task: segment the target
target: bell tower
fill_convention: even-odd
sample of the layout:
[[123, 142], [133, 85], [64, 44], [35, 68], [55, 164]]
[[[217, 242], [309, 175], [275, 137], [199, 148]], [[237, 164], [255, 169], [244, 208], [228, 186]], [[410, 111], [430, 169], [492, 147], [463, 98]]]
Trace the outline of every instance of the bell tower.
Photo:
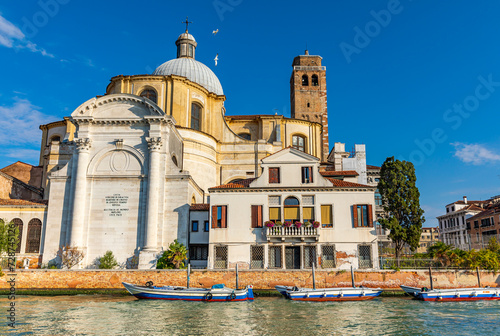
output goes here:
[[307, 49], [304, 55], [300, 55], [294, 58], [292, 66], [293, 70], [290, 81], [291, 117], [293, 118], [306, 120], [319, 123], [323, 125], [322, 142], [322, 151], [321, 160], [326, 162], [329, 152], [328, 127], [327, 104], [326, 77], [326, 67], [321, 65], [322, 57], [315, 55], [310, 55]]

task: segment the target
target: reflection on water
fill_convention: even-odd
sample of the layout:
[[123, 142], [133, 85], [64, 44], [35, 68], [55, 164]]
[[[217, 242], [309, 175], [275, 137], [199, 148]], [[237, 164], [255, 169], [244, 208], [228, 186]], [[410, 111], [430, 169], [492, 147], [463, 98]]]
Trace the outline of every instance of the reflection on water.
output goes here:
[[[16, 332], [10, 333], [5, 318], [1, 319], [0, 328], [1, 334], [66, 335], [493, 335], [500, 334], [500, 302], [488, 301], [478, 302], [438, 303], [414, 301], [404, 298], [382, 298], [371, 301], [349, 302], [294, 302], [280, 298], [259, 298], [252, 302], [238, 302], [216, 303], [151, 300], [137, 300], [132, 297], [100, 296], [80, 296], [40, 297], [17, 297], [16, 308], [18, 327]], [[3, 298], [0, 303], [3, 312], [7, 308], [8, 300]]]

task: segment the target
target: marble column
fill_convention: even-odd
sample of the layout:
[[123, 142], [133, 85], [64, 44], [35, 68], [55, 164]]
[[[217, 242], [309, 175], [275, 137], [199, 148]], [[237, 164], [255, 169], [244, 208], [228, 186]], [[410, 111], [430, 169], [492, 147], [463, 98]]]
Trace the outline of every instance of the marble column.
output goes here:
[[152, 137], [146, 139], [148, 143], [149, 153], [149, 166], [147, 190], [147, 218], [145, 228], [146, 232], [144, 246], [139, 256], [139, 269], [147, 269], [155, 267], [155, 256], [158, 250], [157, 242], [158, 238], [158, 226], [159, 192], [159, 187], [161, 182], [160, 171], [160, 152], [162, 145], [162, 139], [159, 137]]
[[160, 137], [153, 138], [148, 138], [149, 156], [148, 192], [147, 207], [146, 239], [144, 249], [149, 250], [157, 250], [157, 238], [158, 216], [158, 206], [160, 178], [160, 152], [162, 145], [162, 141]]
[[75, 139], [76, 150], [78, 154], [76, 165], [76, 176], [72, 177], [75, 179], [75, 186], [73, 196], [73, 204], [71, 222], [71, 233], [69, 241], [69, 245], [76, 247], [83, 248], [84, 246], [83, 236], [85, 211], [86, 207], [86, 199], [87, 169], [89, 158], [89, 151], [91, 147], [91, 140], [87, 138], [80, 139]]

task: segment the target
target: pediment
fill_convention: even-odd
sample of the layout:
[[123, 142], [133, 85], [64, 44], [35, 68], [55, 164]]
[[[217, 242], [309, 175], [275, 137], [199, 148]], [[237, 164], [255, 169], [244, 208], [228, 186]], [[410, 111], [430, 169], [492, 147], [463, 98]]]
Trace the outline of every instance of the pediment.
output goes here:
[[155, 104], [150, 100], [146, 98], [128, 94], [113, 94], [97, 98], [93, 98], [78, 107], [71, 115], [74, 118], [91, 118], [95, 120], [138, 120], [150, 116], [160, 117], [165, 116], [165, 113]]
[[296, 149], [292, 148], [286, 148], [273, 154], [261, 160], [263, 164], [272, 164], [293, 163], [297, 163], [301, 164], [306, 163], [311, 163], [309, 164], [320, 162], [319, 158]]

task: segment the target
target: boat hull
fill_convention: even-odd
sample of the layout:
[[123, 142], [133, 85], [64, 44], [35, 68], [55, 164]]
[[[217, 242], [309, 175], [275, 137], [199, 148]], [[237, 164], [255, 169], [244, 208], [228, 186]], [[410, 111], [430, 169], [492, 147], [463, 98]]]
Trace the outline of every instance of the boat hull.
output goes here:
[[364, 287], [358, 288], [354, 288], [350, 287], [346, 288], [333, 288], [317, 289], [297, 288], [295, 287], [286, 291], [286, 297], [294, 301], [361, 301], [374, 299], [380, 295], [382, 291], [381, 289], [373, 289]]
[[457, 301], [468, 301], [491, 300], [500, 300], [500, 288], [461, 288], [459, 289], [444, 289], [440, 290], [438, 289], [427, 291], [422, 292], [422, 291], [417, 294], [417, 299], [424, 301], [444, 302]]
[[153, 287], [139, 286], [126, 283], [122, 283], [129, 293], [139, 299], [173, 300], [194, 301], [220, 302], [253, 300], [254, 299], [252, 286], [247, 286], [245, 289], [235, 290], [225, 287], [220, 289], [216, 288], [201, 289], [195, 288], [172, 287], [168, 286], [164, 287]]
[[405, 291], [405, 293], [409, 294], [410, 296], [417, 297], [418, 294], [421, 290], [421, 288], [406, 286], [401, 285], [400, 287]]

